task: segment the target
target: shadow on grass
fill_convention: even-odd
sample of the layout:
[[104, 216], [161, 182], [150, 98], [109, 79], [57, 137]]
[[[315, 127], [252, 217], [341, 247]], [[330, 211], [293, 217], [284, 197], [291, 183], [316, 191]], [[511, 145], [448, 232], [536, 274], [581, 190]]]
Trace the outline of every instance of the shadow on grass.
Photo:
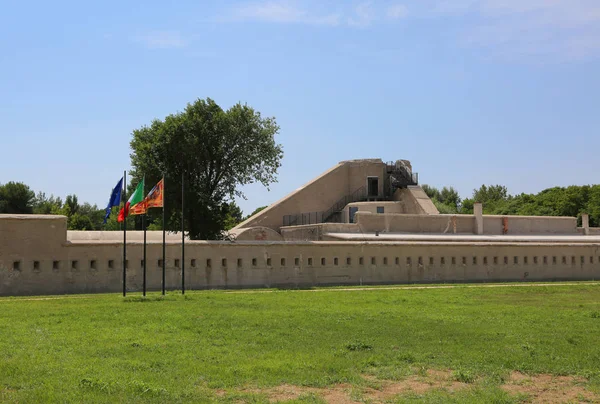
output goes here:
[[160, 295], [161, 296], [128, 296], [122, 299], [124, 303], [146, 303], [157, 302], [174, 301], [178, 301], [182, 299], [181, 296], [168, 295], [164, 296]]

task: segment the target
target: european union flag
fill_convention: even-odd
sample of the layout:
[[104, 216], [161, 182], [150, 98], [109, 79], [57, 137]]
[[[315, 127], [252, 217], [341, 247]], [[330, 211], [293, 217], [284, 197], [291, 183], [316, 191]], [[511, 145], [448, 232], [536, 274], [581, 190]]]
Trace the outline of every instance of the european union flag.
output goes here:
[[112, 208], [112, 207], [116, 206], [118, 207], [120, 205], [123, 179], [122, 177], [120, 180], [113, 190], [110, 197], [108, 205], [106, 209], [106, 213], [103, 224], [106, 224], [111, 212]]

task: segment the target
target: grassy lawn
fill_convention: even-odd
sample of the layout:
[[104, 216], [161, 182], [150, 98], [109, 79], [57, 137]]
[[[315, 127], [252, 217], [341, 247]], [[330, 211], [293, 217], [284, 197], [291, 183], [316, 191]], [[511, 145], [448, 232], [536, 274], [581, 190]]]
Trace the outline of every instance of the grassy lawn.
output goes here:
[[273, 400], [300, 402], [526, 402], [536, 399], [535, 387], [544, 380], [557, 390], [572, 388], [572, 394], [560, 397], [573, 401], [600, 400], [600, 286], [589, 284], [561, 286], [429, 289], [288, 291], [230, 293], [225, 291], [189, 292], [184, 297], [171, 292], [165, 299], [154, 293], [144, 300], [138, 294], [124, 299], [118, 295], [91, 295], [44, 300], [0, 298], [0, 402], [266, 402]]

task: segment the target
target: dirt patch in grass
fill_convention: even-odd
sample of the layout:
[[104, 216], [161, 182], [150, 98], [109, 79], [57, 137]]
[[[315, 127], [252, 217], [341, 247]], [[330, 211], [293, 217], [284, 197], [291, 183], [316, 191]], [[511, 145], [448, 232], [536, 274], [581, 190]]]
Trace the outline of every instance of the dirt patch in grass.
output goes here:
[[467, 384], [453, 380], [453, 371], [428, 370], [426, 375], [416, 375], [410, 376], [400, 381], [387, 381], [376, 379], [370, 376], [364, 377], [368, 384], [377, 385], [377, 388], [355, 386], [348, 384], [340, 384], [325, 388], [315, 388], [290, 385], [283, 385], [267, 389], [246, 389], [241, 391], [249, 393], [263, 394], [267, 396], [271, 402], [283, 402], [297, 399], [310, 394], [321, 397], [326, 402], [330, 404], [342, 404], [347, 403], [351, 404], [364, 402], [377, 403], [382, 403], [402, 394], [421, 394], [434, 389], [444, 389], [451, 392], [470, 386]]
[[532, 403], [568, 403], [591, 402], [600, 402], [600, 397], [585, 389], [584, 385], [585, 379], [571, 376], [555, 376], [546, 374], [532, 375], [526, 375], [519, 372], [511, 373], [509, 381], [502, 386], [504, 390], [512, 394], [524, 394], [528, 396]]
[[[473, 384], [457, 381], [456, 372], [448, 370], [428, 370], [419, 374], [410, 376], [400, 381], [391, 381], [377, 379], [371, 376], [364, 376], [367, 386], [354, 386], [350, 384], [340, 384], [324, 388], [305, 387], [286, 384], [266, 389], [244, 389], [238, 392], [258, 394], [268, 397], [269, 401], [274, 403], [294, 400], [311, 395], [319, 397], [327, 403], [334, 404], [385, 403], [400, 395], [416, 394], [421, 395], [433, 390], [442, 389], [450, 393], [456, 392], [473, 386]], [[529, 376], [518, 372], [513, 372], [507, 382], [500, 387], [512, 395], [522, 395], [528, 398], [527, 402], [538, 403], [577, 403], [582, 402], [591, 403], [600, 402], [600, 397], [585, 389], [585, 379], [571, 376], [554, 376], [545, 374]], [[225, 391], [216, 391], [217, 396], [221, 397], [225, 395]]]

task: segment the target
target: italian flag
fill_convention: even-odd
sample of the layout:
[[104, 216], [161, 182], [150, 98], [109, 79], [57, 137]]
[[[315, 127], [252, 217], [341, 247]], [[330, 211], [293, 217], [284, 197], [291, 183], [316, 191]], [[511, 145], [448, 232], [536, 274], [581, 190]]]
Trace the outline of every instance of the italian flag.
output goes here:
[[144, 179], [137, 185], [137, 186], [134, 192], [126, 203], [124, 207], [120, 211], [118, 217], [118, 222], [123, 222], [125, 218], [129, 215], [129, 211], [131, 207], [143, 201], [144, 197], [143, 192], [144, 194]]

